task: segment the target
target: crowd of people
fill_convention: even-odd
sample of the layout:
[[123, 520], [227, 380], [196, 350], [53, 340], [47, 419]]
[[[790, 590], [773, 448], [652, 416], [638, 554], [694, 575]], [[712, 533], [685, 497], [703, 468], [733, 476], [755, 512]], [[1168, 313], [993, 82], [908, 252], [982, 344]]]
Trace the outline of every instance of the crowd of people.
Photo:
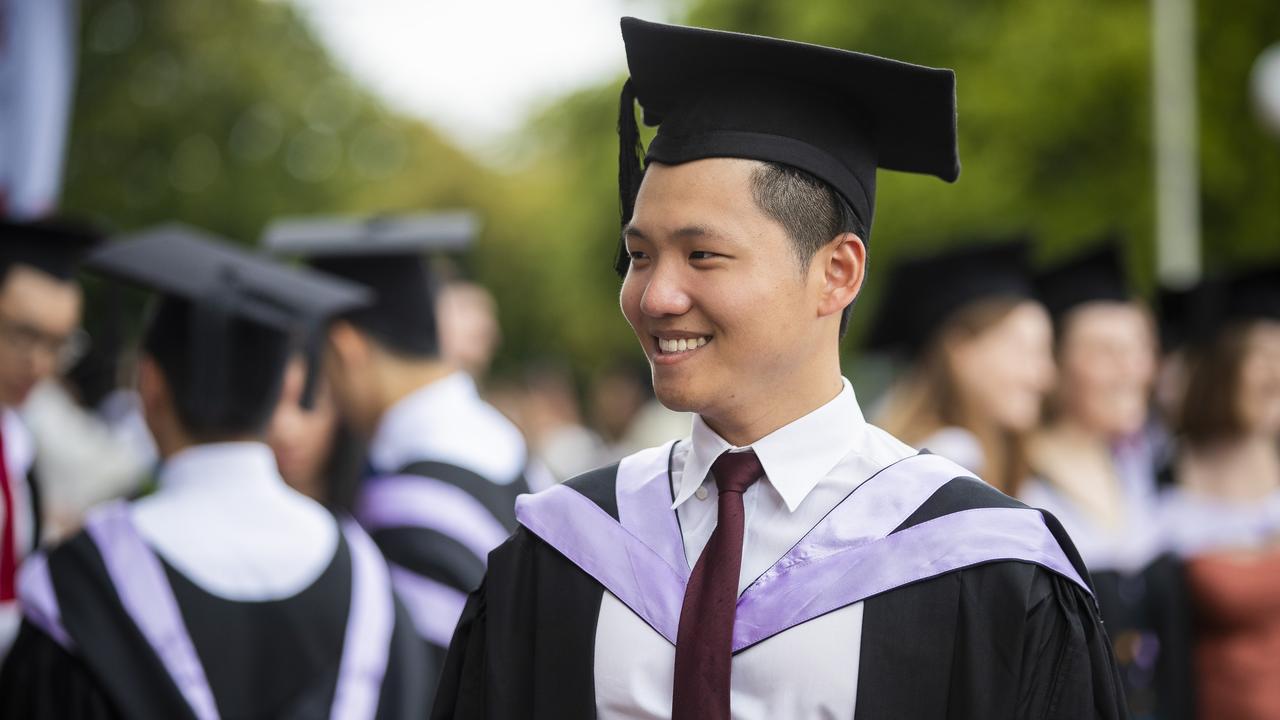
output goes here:
[[[894, 263], [861, 353], [891, 357], [897, 379], [863, 416], [837, 349], [863, 281], [877, 166], [956, 179], [954, 90], [947, 72], [795, 43], [624, 20], [632, 78], [623, 90], [624, 117], [637, 102], [662, 121], [644, 172], [631, 167], [639, 135], [621, 119], [622, 306], [652, 367], [620, 361], [592, 378], [583, 401], [569, 367], [532, 361], [515, 380], [489, 377], [502, 336], [492, 295], [439, 263], [476, 239], [479, 221], [465, 211], [357, 218], [282, 218], [265, 230], [258, 251], [177, 223], [111, 238], [60, 221], [7, 221], [0, 225], [0, 715], [7, 717], [730, 717], [770, 717], [997, 717], [1280, 718], [1280, 516], [1280, 266], [1237, 268], [1145, 301], [1132, 285], [1122, 236], [1082, 240], [1076, 256], [1037, 268], [1030, 236], [957, 239], [947, 250]], [[122, 285], [152, 294], [140, 342], [89, 343], [80, 326], [87, 298], [117, 314]], [[771, 79], [829, 63], [840, 93], [877, 112], [882, 134], [828, 121], [831, 100]]]

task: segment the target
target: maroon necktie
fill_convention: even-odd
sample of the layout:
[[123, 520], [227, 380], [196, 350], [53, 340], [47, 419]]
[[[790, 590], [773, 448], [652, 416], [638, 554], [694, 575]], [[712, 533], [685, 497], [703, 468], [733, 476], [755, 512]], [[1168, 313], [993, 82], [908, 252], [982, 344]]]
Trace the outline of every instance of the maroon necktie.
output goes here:
[[763, 468], [753, 451], [735, 453], [725, 452], [713, 463], [712, 470], [718, 489], [718, 523], [693, 570], [684, 596], [677, 635], [673, 700], [673, 720], [726, 720], [730, 718], [730, 689], [732, 642], [744, 537], [743, 492], [763, 475]]
[[16, 530], [15, 525], [16, 515], [13, 488], [5, 459], [3, 437], [0, 435], [0, 502], [3, 508], [0, 530], [0, 602], [10, 602], [16, 598], [16, 575], [17, 563]]

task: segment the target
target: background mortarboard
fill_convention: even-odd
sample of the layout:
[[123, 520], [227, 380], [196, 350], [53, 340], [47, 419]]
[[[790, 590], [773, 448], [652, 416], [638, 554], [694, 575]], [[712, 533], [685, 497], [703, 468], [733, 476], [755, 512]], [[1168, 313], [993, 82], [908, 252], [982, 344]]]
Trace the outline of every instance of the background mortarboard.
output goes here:
[[1219, 325], [1260, 319], [1280, 321], [1280, 264], [1243, 270], [1228, 276], [1221, 285], [1215, 308], [1215, 324]]
[[129, 235], [88, 255], [84, 267], [104, 276], [143, 287], [168, 297], [189, 302], [193, 312], [189, 332], [192, 387], [177, 390], [198, 394], [201, 403], [217, 404], [225, 393], [227, 365], [235, 349], [228, 346], [228, 324], [235, 318], [279, 331], [282, 342], [287, 343], [300, 333], [308, 360], [307, 380], [301, 403], [309, 407], [313, 397], [324, 326], [331, 316], [369, 303], [370, 293], [366, 288], [302, 268], [293, 269], [244, 250], [202, 230], [178, 224], [169, 224]]
[[0, 219], [0, 277], [14, 264], [25, 264], [62, 280], [69, 280], [74, 278], [78, 262], [85, 253], [102, 239], [102, 235], [89, 227], [58, 220], [42, 220], [27, 222]]
[[[804, 170], [829, 184], [849, 203], [860, 223], [863, 240], [868, 241], [874, 208], [876, 167], [933, 175], [951, 182], [959, 176], [954, 73], [848, 51], [753, 35], [651, 23], [628, 17], [620, 21], [631, 75], [621, 94], [619, 126], [620, 152], [619, 180], [623, 223], [629, 222], [641, 175], [638, 155], [639, 135], [634, 119], [634, 100], [644, 108], [644, 123], [660, 127], [646, 154], [647, 161], [674, 164], [710, 157], [733, 157], [780, 163]], [[622, 248], [616, 263], [619, 273], [625, 272], [627, 258]]]
[[1096, 301], [1127, 302], [1134, 297], [1129, 289], [1119, 237], [1111, 234], [1098, 246], [1039, 273], [1035, 279], [1039, 296], [1057, 324], [1071, 310], [1081, 304]]
[[886, 286], [865, 345], [870, 350], [915, 356], [921, 351], [954, 313], [976, 301], [1006, 297], [1015, 298], [1036, 298], [1029, 262], [1029, 243], [1024, 235], [995, 242], [963, 245], [959, 248], [899, 262], [889, 269]]
[[440, 352], [434, 299], [435, 289], [427, 253], [460, 251], [468, 247], [479, 232], [479, 221], [474, 214], [459, 211], [364, 218], [285, 218], [272, 223], [264, 233], [263, 244], [275, 255], [301, 257], [318, 270], [357, 282], [374, 290], [375, 297], [371, 305], [346, 314], [352, 321], [392, 349], [418, 356], [435, 356]]

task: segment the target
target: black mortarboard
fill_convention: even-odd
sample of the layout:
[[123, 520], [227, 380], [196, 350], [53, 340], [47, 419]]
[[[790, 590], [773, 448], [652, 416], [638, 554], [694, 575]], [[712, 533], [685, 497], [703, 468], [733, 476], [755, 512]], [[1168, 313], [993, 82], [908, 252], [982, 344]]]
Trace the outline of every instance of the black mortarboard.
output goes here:
[[1070, 311], [1081, 304], [1096, 301], [1126, 302], [1134, 298], [1129, 289], [1118, 236], [1109, 236], [1100, 246], [1041, 272], [1036, 279], [1039, 296], [1057, 323]]
[[1158, 288], [1156, 298], [1156, 306], [1161, 347], [1165, 353], [1181, 349], [1201, 334], [1207, 322], [1202, 317], [1206, 311], [1207, 286], [1203, 281], [1190, 284], [1177, 286], [1163, 285]]
[[172, 223], [135, 234], [92, 252], [85, 260], [85, 267], [102, 275], [153, 290], [165, 297], [187, 302], [191, 309], [189, 349], [191, 387], [175, 390], [197, 394], [206, 408], [217, 404], [225, 395], [227, 366], [236, 352], [228, 338], [230, 322], [240, 320], [280, 332], [280, 343], [291, 343], [300, 335], [310, 364], [302, 403], [311, 406], [325, 325], [331, 316], [369, 303], [371, 293], [366, 288], [303, 268], [294, 269], [241, 249], [200, 229]]
[[897, 263], [889, 270], [887, 282], [866, 345], [869, 350], [914, 355], [921, 351], [954, 313], [976, 301], [999, 298], [1035, 298], [1035, 292], [1029, 262], [1029, 243], [1025, 237], [995, 243], [967, 244], [959, 248]]
[[1216, 325], [1224, 325], [1228, 323], [1262, 319], [1280, 321], [1280, 265], [1271, 265], [1236, 273], [1227, 277], [1221, 290], [1222, 295], [1215, 313]]
[[9, 220], [0, 220], [0, 278], [16, 263], [30, 266], [62, 280], [69, 280], [74, 277], [78, 261], [88, 249], [101, 240], [101, 235], [90, 228], [63, 221], [51, 220], [40, 220], [28, 222]]
[[317, 269], [361, 283], [375, 291], [373, 304], [346, 314], [353, 322], [393, 349], [417, 356], [438, 355], [439, 345], [434, 299], [435, 289], [427, 253], [463, 250], [471, 244], [479, 229], [479, 220], [469, 212], [438, 213], [364, 218], [315, 218], [285, 219], [274, 222], [266, 230], [263, 241], [268, 250], [277, 255], [300, 256]]
[[[874, 207], [876, 168], [934, 175], [949, 182], [959, 177], [954, 73], [859, 53], [767, 37], [652, 23], [628, 17], [620, 21], [631, 76], [621, 94], [619, 124], [620, 150], [619, 180], [623, 223], [629, 222], [641, 176], [634, 102], [640, 102], [646, 124], [660, 127], [646, 154], [646, 161], [677, 164], [710, 157], [733, 157], [780, 163], [803, 170], [826, 182], [848, 202], [860, 224], [864, 241], [869, 239]], [[617, 270], [625, 273], [627, 254], [620, 250]]]

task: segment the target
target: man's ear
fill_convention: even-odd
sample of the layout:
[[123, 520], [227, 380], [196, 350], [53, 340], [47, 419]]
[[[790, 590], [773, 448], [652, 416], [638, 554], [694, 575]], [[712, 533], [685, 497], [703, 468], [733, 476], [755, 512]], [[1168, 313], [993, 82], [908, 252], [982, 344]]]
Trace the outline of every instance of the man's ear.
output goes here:
[[155, 359], [146, 353], [140, 355], [137, 361], [137, 390], [145, 415], [150, 418], [160, 418], [170, 411], [174, 403], [168, 382]]
[[369, 365], [372, 348], [368, 339], [347, 320], [337, 320], [332, 323], [328, 333], [330, 361], [334, 363], [336, 369], [343, 372], [359, 370]]
[[865, 275], [866, 259], [866, 249], [861, 239], [855, 233], [843, 233], [820, 250], [815, 258], [817, 269], [822, 272], [818, 312], [821, 317], [840, 313], [855, 300], [861, 289]]

